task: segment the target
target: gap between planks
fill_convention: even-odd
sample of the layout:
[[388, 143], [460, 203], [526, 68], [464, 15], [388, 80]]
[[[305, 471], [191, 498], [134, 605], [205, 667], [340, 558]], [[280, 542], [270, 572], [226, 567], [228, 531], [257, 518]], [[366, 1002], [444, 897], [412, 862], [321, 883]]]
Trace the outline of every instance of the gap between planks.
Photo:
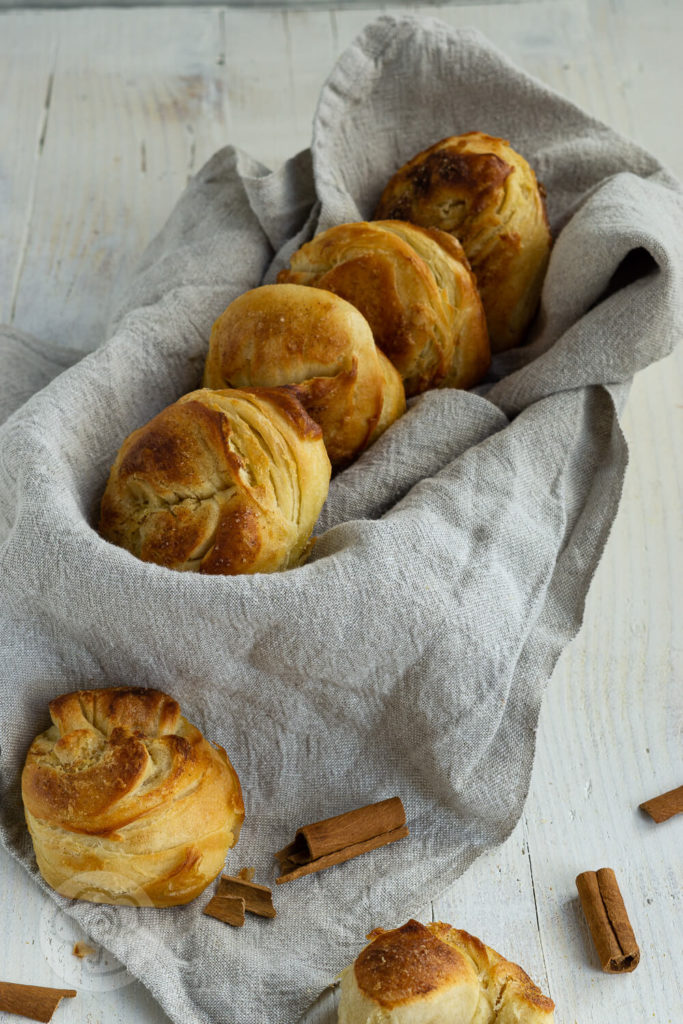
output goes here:
[[52, 48], [49, 71], [44, 101], [38, 123], [37, 142], [33, 161], [23, 230], [19, 241], [17, 261], [15, 267], [9, 305], [9, 324], [14, 322], [17, 300], [21, 278], [28, 250], [36, 198], [39, 164], [43, 151], [46, 137], [51, 106], [57, 58], [58, 42], [54, 41]]

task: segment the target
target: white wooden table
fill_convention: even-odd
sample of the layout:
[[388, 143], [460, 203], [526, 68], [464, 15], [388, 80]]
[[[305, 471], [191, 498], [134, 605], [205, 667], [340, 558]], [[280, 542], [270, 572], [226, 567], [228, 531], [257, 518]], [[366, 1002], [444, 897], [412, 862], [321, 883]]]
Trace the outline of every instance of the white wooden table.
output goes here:
[[[638, 376], [625, 417], [632, 454], [620, 513], [589, 596], [583, 628], [552, 674], [541, 718], [534, 774], [524, 817], [506, 845], [483, 857], [424, 913], [466, 928], [520, 963], [556, 1002], [558, 1024], [640, 1023], [679, 1024], [683, 1019], [681, 902], [683, 817], [656, 827], [636, 810], [640, 801], [683, 782], [681, 670], [683, 532], [682, 463], [683, 390], [680, 352]], [[187, 179], [213, 151], [231, 141], [272, 167], [307, 144], [315, 99], [334, 58], [380, 9], [291, 11], [176, 8], [0, 12], [0, 318], [44, 338], [87, 349], [102, 341], [113, 289], [170, 211]], [[454, 25], [475, 25], [524, 68], [649, 148], [683, 178], [683, 135], [681, 128], [683, 5], [677, 0], [548, 0], [424, 8]], [[54, 1019], [65, 1024], [160, 1024], [167, 1019], [141, 985], [132, 981], [103, 953], [82, 962], [70, 955], [76, 934], [3, 851], [0, 855], [1, 975], [6, 980], [79, 988], [79, 998], [62, 1003]], [[580, 870], [614, 866], [643, 952], [635, 974], [612, 978], [601, 973], [577, 904], [574, 877]]]

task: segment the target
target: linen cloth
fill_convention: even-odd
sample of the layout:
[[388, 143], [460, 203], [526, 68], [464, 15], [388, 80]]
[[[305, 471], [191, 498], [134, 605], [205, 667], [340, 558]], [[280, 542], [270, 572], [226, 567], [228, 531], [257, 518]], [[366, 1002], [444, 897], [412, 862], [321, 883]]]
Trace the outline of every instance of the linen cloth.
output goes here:
[[[411, 838], [275, 891], [276, 921], [252, 918], [238, 931], [201, 915], [209, 894], [183, 909], [112, 908], [55, 899], [147, 985], [174, 1022], [290, 1024], [360, 948], [370, 927], [398, 925], [451, 882], [481, 851], [505, 839], [518, 820], [527, 791], [542, 690], [562, 649], [579, 629], [587, 590], [617, 510], [628, 453], [617, 416], [634, 372], [670, 352], [681, 326], [683, 196], [677, 183], [652, 157], [515, 68], [475, 31], [452, 31], [434, 19], [384, 17], [368, 26], [337, 63], [323, 89], [313, 124], [312, 146], [274, 174], [232, 147], [218, 152], [191, 182], [162, 232], [144, 254], [106, 344], [65, 370], [77, 357], [6, 329], [1, 341], [0, 549], [2, 841], [41, 886], [21, 808], [19, 778], [27, 745], [47, 724], [48, 700], [77, 687], [130, 684], [160, 687], [177, 698], [186, 716], [228, 751], [243, 783], [247, 821], [227, 869], [254, 864], [258, 882], [275, 882], [274, 852], [292, 839], [296, 826], [396, 794], [403, 797]], [[282, 574], [219, 578], [182, 574], [144, 563], [99, 538], [93, 526], [108, 470], [124, 437], [199, 382], [212, 320], [242, 291], [270, 279], [302, 240], [335, 223], [370, 217], [384, 184], [400, 164], [439, 138], [474, 129], [510, 139], [546, 184], [554, 247], [537, 320], [526, 345], [496, 358], [490, 380], [476, 392], [429, 391], [352, 466], [333, 479], [310, 563]]]

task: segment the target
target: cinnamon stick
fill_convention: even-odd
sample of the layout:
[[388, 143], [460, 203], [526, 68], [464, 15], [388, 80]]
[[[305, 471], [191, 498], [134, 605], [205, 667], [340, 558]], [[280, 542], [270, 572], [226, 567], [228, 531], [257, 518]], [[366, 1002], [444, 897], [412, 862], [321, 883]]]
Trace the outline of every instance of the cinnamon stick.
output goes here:
[[240, 927], [244, 925], [245, 921], [245, 900], [242, 898], [215, 895], [210, 901], [204, 909], [203, 913], [235, 927]]
[[675, 815], [683, 812], [683, 785], [659, 796], [646, 801], [638, 806], [645, 812], [657, 823], [662, 823]]
[[589, 871], [578, 874], [576, 884], [582, 906], [603, 971], [610, 973], [625, 973], [635, 970], [640, 960], [640, 952], [625, 907], [614, 871], [609, 868], [603, 868], [595, 872]]
[[343, 863], [352, 858], [394, 842], [409, 835], [409, 829], [404, 825], [393, 830], [359, 843], [354, 843], [327, 855], [322, 856], [305, 863], [298, 863], [288, 858], [281, 860], [281, 867], [283, 874], [277, 878], [277, 884], [282, 884], [321, 870]]
[[18, 1015], [42, 1022], [49, 1022], [61, 999], [66, 997], [72, 998], [77, 995], [76, 990], [67, 990], [6, 982], [0, 981], [0, 1011]]
[[394, 797], [299, 828], [296, 833], [294, 842], [276, 854], [276, 858], [303, 864], [343, 849], [348, 846], [372, 839], [384, 833], [392, 832], [406, 823], [405, 811], [401, 799]]
[[247, 911], [266, 918], [276, 918], [276, 912], [273, 906], [271, 889], [243, 878], [224, 875], [220, 879], [216, 894], [216, 898], [229, 897], [243, 900]]

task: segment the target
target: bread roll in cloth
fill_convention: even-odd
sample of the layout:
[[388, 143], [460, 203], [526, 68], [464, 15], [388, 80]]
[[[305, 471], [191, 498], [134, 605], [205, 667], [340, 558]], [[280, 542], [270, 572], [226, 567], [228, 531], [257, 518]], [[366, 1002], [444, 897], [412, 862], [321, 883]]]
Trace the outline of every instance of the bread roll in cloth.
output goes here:
[[354, 306], [330, 292], [294, 284], [266, 285], [249, 291], [234, 300], [213, 325], [203, 384], [211, 388], [296, 385], [295, 393], [314, 420], [320, 424], [330, 460], [336, 466], [348, 463], [405, 411], [405, 393], [400, 375], [376, 346], [370, 326]]
[[202, 390], [190, 392], [125, 439], [111, 471], [102, 500], [99, 528], [102, 536], [147, 561], [174, 569], [231, 575], [282, 570], [300, 564], [310, 549], [310, 536], [327, 494], [331, 470], [321, 431], [289, 389]]
[[397, 218], [451, 232], [462, 243], [476, 277], [486, 313], [492, 350], [496, 352], [510, 348], [521, 341], [537, 307], [550, 253], [551, 239], [542, 191], [528, 162], [504, 140], [477, 132], [445, 139], [419, 154], [397, 171], [384, 190], [375, 214], [378, 219]]
[[480, 381], [489, 365], [489, 347], [485, 319], [474, 278], [459, 242], [444, 232], [419, 228], [396, 220], [372, 223], [361, 222], [339, 225], [319, 234], [291, 256], [291, 269], [279, 272], [278, 281], [306, 284], [330, 290], [351, 302], [369, 321], [375, 341], [402, 375], [408, 397], [435, 386], [470, 387]]
[[40, 871], [47, 883], [64, 896], [102, 903], [165, 906], [184, 904], [198, 896], [223, 867], [227, 851], [236, 843], [245, 813], [239, 780], [223, 748], [211, 744], [181, 714], [177, 701], [158, 690], [114, 688], [71, 692], [49, 702], [52, 726], [32, 741], [21, 778], [24, 809]]
[[506, 960], [474, 936], [440, 922], [423, 925], [411, 919], [402, 927], [392, 931], [376, 930], [369, 936], [373, 941], [342, 974], [338, 1024], [552, 1024], [554, 1005], [534, 984], [519, 966]]

